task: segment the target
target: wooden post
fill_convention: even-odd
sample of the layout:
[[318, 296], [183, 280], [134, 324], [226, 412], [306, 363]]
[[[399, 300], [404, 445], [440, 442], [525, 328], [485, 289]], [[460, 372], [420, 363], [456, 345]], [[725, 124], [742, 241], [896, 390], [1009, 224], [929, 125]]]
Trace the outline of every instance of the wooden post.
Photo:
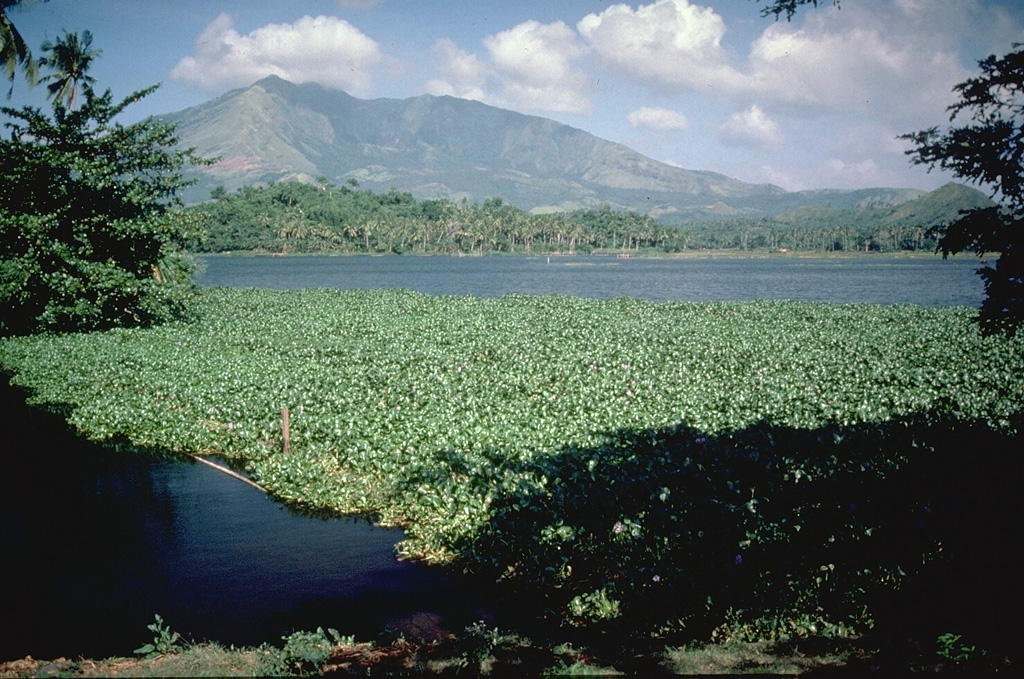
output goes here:
[[283, 442], [283, 451], [284, 455], [290, 455], [290, 440], [289, 408], [285, 407], [282, 410], [282, 420]]

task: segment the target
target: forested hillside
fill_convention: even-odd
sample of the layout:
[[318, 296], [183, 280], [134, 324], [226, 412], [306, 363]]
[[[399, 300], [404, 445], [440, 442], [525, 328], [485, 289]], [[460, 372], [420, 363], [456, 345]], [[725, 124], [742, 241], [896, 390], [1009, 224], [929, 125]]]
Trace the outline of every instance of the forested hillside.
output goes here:
[[687, 215], [717, 212], [761, 215], [787, 192], [769, 184], [750, 184], [714, 172], [683, 169], [654, 160], [631, 149], [555, 121], [452, 97], [423, 95], [406, 99], [361, 99], [313, 83], [295, 84], [271, 75], [251, 85], [164, 118], [177, 126], [183, 148], [193, 147], [200, 156], [220, 159], [215, 164], [195, 169], [196, 186], [184, 195], [187, 202], [202, 202], [217, 184], [233, 190], [242, 186], [291, 181], [313, 182], [318, 175], [338, 184], [354, 178], [365, 187], [382, 193], [393, 187], [422, 199], [441, 198], [478, 202], [496, 195], [526, 210], [542, 206], [562, 211], [598, 207], [606, 202], [619, 209], [660, 210]]
[[479, 204], [442, 199], [416, 200], [410, 193], [393, 190], [382, 194], [360, 189], [355, 181], [338, 188], [324, 179], [317, 185], [295, 182], [241, 188], [231, 194], [220, 188], [213, 192], [213, 200], [191, 209], [205, 218], [207, 236], [193, 247], [198, 252], [255, 251], [278, 253], [297, 252], [463, 254], [506, 253], [577, 253], [652, 250], [668, 253], [707, 249], [891, 252], [936, 249], [929, 228], [953, 220], [961, 210], [990, 205], [982, 193], [953, 183], [900, 205], [835, 209], [802, 207], [771, 218], [704, 221], [669, 226], [643, 213], [601, 209], [533, 215], [494, 197]]

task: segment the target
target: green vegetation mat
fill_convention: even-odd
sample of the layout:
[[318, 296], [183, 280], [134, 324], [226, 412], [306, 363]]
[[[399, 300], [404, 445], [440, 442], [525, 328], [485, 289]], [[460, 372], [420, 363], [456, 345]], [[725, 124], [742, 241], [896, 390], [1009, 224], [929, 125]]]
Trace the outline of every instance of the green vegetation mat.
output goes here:
[[[695, 636], [762, 639], [794, 635], [847, 634], [871, 626], [881, 597], [950, 552], [1011, 478], [1021, 479], [1015, 446], [1024, 398], [1024, 338], [982, 337], [968, 309], [785, 302], [652, 303], [630, 299], [599, 301], [563, 296], [432, 296], [406, 291], [204, 289], [190, 321], [146, 329], [2, 339], [0, 362], [36, 405], [58, 410], [88, 438], [157, 451], [222, 455], [239, 460], [254, 479], [283, 501], [318, 511], [364, 513], [407, 530], [402, 554], [516, 584], [533, 595], [523, 600], [569, 627], [618, 626], [643, 635], [683, 630]], [[290, 455], [283, 456], [281, 410], [290, 410]], [[965, 497], [955, 491], [977, 477], [986, 489]]]

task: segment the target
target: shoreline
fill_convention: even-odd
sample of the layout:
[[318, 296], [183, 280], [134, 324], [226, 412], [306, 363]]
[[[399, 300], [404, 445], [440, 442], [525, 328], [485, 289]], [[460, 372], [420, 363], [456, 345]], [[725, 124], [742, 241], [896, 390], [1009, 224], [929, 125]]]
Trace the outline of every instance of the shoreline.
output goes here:
[[[331, 251], [317, 252], [295, 252], [279, 253], [256, 250], [245, 250], [214, 252], [192, 252], [192, 256], [199, 258], [264, 258], [351, 257], [391, 257], [414, 258], [448, 257], [453, 258], [515, 257], [534, 258], [556, 257], [561, 258], [592, 257], [603, 257], [621, 259], [872, 259], [924, 259], [942, 257], [941, 253], [929, 251], [872, 252], [845, 252], [746, 250], [721, 249], [717, 250], [699, 250], [671, 253], [655, 251], [626, 252], [622, 251], [564, 252], [495, 252], [468, 254], [464, 253], [392, 253]], [[986, 259], [995, 260], [999, 255], [990, 254], [985, 258], [977, 256], [980, 264]], [[969, 257], [970, 253], [963, 253], [961, 259]]]

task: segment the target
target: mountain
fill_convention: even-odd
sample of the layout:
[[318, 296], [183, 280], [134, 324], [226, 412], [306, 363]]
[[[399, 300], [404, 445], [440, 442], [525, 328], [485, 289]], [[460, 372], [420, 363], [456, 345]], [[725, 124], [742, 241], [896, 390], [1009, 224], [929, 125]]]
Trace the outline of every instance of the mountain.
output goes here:
[[525, 210], [548, 211], [609, 206], [646, 212], [665, 221], [682, 221], [696, 218], [762, 216], [810, 205], [837, 208], [897, 205], [925, 194], [912, 189], [833, 190], [790, 192], [769, 184], [749, 184], [715, 172], [688, 170], [659, 162], [626, 147], [545, 118], [521, 114], [468, 100], [426, 95], [405, 99], [361, 99], [311, 83], [296, 85], [272, 75], [248, 87], [232, 91], [213, 100], [163, 117], [176, 125], [183, 146], [195, 148], [201, 156], [220, 158], [216, 164], [197, 169], [198, 184], [185, 193], [187, 203], [207, 200], [213, 187], [223, 186], [230, 191], [242, 185], [291, 180], [314, 181], [321, 176], [338, 185], [354, 178], [361, 187], [383, 192], [393, 187], [421, 198], [445, 198], [475, 202], [497, 196]]
[[176, 125], [184, 146], [193, 146], [204, 156], [221, 158], [218, 163], [201, 171], [200, 184], [189, 198], [202, 201], [218, 183], [229, 190], [245, 184], [325, 177], [337, 184], [354, 177], [362, 187], [385, 191], [392, 187], [426, 198], [479, 201], [496, 195], [524, 209], [570, 209], [610, 204], [617, 207], [671, 212], [685, 207], [717, 211], [786, 193], [776, 186], [748, 184], [717, 173], [686, 170], [655, 161], [628, 148], [548, 119], [525, 115], [468, 100], [425, 95], [403, 100], [387, 99], [363, 100], [313, 84], [295, 85], [272, 75], [245, 89], [233, 91], [206, 103], [165, 117]]

